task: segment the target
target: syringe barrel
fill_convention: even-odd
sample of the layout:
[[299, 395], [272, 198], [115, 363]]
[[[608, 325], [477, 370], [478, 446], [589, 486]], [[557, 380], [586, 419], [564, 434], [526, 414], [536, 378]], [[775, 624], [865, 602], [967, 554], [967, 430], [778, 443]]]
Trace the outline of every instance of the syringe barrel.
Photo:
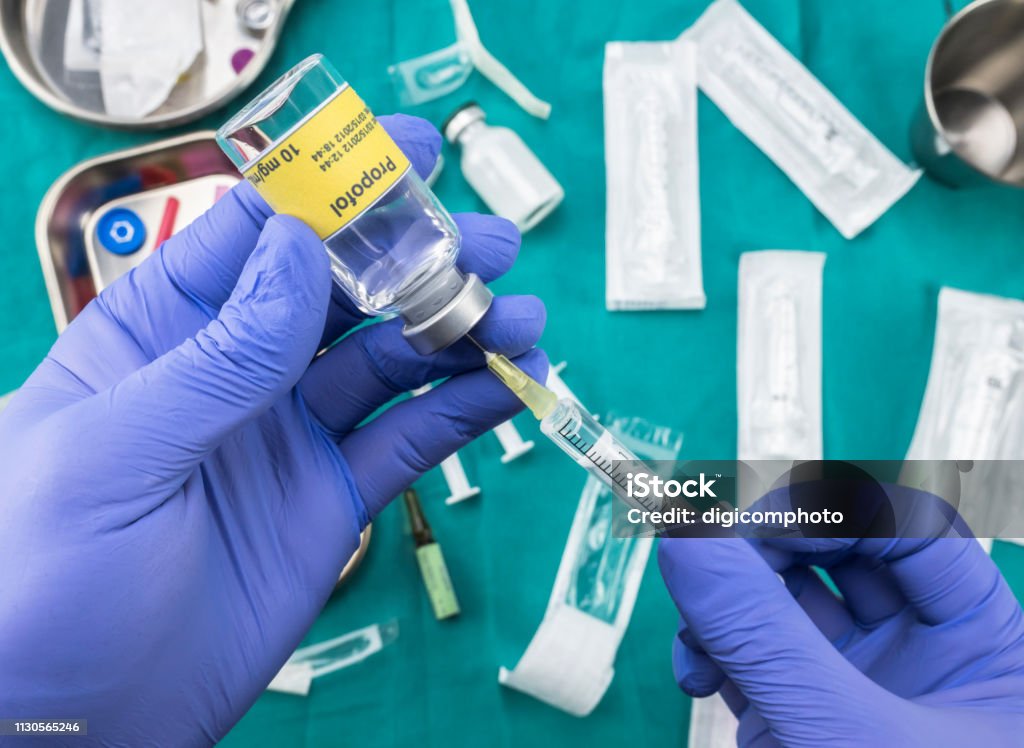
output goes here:
[[628, 475], [632, 472], [648, 470], [647, 466], [630, 450], [578, 403], [571, 399], [561, 399], [553, 412], [541, 421], [541, 431], [582, 467], [610, 487], [618, 496], [632, 505], [637, 503], [628, 496]]

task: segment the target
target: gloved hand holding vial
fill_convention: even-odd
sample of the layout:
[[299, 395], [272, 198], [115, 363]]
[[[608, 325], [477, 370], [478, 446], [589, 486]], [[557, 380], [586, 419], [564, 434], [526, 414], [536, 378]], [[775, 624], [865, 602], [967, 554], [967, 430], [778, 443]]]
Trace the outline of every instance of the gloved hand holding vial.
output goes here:
[[[547, 371], [544, 354], [532, 350], [543, 328], [544, 306], [530, 297], [492, 297], [483, 285], [509, 270], [518, 250], [519, 233], [504, 219], [471, 214], [450, 217], [420, 181], [435, 165], [441, 137], [427, 122], [408, 117], [374, 118], [316, 57], [274, 85], [222, 137], [250, 177], [82, 311], [0, 416], [0, 589], [0, 706], [0, 717], [86, 717], [89, 739], [114, 745], [201, 745], [222, 738], [279, 672], [321, 611], [367, 523], [424, 471], [516, 413], [521, 406], [481, 365], [480, 352], [468, 344], [449, 345], [471, 327], [478, 342], [515, 358], [537, 378]], [[297, 184], [311, 188], [301, 194], [307, 223], [272, 211], [261, 192], [285, 211], [303, 209], [287, 200]], [[348, 117], [332, 116], [330, 137], [309, 138], [294, 122], [318, 129], [326, 123], [315, 114], [343, 106]], [[444, 378], [434, 390], [372, 415], [407, 391]], [[361, 326], [367, 315], [396, 310], [406, 318]], [[314, 180], [292, 182], [288, 169], [302, 163]], [[339, 179], [324, 200], [320, 176]], [[368, 153], [354, 177], [341, 170]], [[346, 293], [332, 294], [331, 271]]]
[[[648, 469], [624, 440], [606, 429], [552, 376], [538, 344], [545, 308], [533, 297], [494, 297], [485, 285], [511, 269], [520, 235], [511, 222], [492, 216], [448, 214], [422, 180], [436, 165], [441, 137], [427, 122], [400, 116], [377, 119], [331, 65], [317, 54], [300, 63], [218, 131], [218, 142], [246, 179], [81, 311], [0, 416], [0, 735], [10, 719], [88, 718], [88, 739], [110, 745], [206, 745], [222, 739], [277, 675], [292, 692], [382, 649], [397, 633], [389, 618], [297, 650], [370, 522], [420, 475], [528, 405], [548, 438], [623, 500], [642, 510], [657, 510], [626, 491], [629, 471]], [[720, 692], [740, 723], [735, 740], [745, 746], [1017, 744], [1024, 727], [1024, 613], [995, 566], [972, 540], [700, 539], [670, 539], [658, 547], [663, 577], [683, 621], [672, 650], [677, 680], [694, 697]], [[658, 113], [639, 146], [646, 161], [635, 169], [624, 146], [613, 164], [640, 184], [664, 181], [659, 156], [694, 153], [683, 189], [662, 192], [696, 202], [695, 80], [848, 237], [862, 232], [918, 178], [872, 137], [733, 0], [717, 0], [684, 41], [612, 49], [606, 112], [626, 147], [638, 109]], [[783, 428], [756, 429], [766, 454], [820, 432], [820, 409], [803, 407], [810, 377], [796, 364], [807, 310], [790, 285], [768, 282], [754, 299], [769, 312], [768, 370], [749, 355], [760, 406], [753, 421]], [[568, 554], [570, 572], [625, 558], [632, 581], [597, 601], [586, 583], [557, 598], [571, 628], [582, 614], [626, 617], [587, 629], [613, 655], [630, 614], [650, 543], [633, 537], [626, 553]], [[1000, 331], [1001, 356], [970, 358], [963, 368], [984, 407], [953, 409], [978, 444], [1001, 423], [999, 406], [1011, 396], [1013, 332]], [[436, 618], [450, 618], [459, 608], [433, 536], [413, 520], [416, 553]], [[546, 189], [505, 194], [525, 228], [560, 198], [557, 182], [537, 179]], [[462, 40], [482, 73], [503, 71], [481, 49], [464, 0], [452, 0]], [[453, 124], [473, 172], [486, 127], [471, 109]], [[663, 289], [675, 308], [704, 305], [703, 280], [666, 255], [695, 285]], [[596, 482], [588, 480], [575, 530], [596, 527]], [[594, 708], [612, 675], [610, 656], [589, 672], [604, 682], [576, 713]], [[521, 145], [501, 132], [494, 153], [523, 168]], [[474, 624], [470, 606], [484, 594], [466, 576], [465, 617], [451, 631]], [[642, 294], [611, 294], [610, 308], [647, 308]], [[532, 658], [523, 657], [507, 684], [523, 689]], [[673, 123], [691, 125], [683, 150], [672, 137]], [[964, 436], [935, 427], [933, 437], [957, 445]], [[697, 237], [696, 216], [670, 223]], [[427, 393], [395, 403], [403, 394], [442, 380]], [[547, 104], [512, 91], [546, 118]], [[667, 72], [684, 64], [685, 93]], [[818, 575], [826, 568], [841, 598]]]

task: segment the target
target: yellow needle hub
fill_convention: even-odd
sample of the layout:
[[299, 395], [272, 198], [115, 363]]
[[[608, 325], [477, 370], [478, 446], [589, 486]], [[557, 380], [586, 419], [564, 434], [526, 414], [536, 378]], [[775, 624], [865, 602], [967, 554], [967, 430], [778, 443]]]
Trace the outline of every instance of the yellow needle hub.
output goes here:
[[537, 420], [541, 420], [551, 413], [556, 407], [558, 399], [555, 393], [538, 383], [503, 355], [485, 351], [485, 359], [489, 370], [513, 392], [530, 410]]

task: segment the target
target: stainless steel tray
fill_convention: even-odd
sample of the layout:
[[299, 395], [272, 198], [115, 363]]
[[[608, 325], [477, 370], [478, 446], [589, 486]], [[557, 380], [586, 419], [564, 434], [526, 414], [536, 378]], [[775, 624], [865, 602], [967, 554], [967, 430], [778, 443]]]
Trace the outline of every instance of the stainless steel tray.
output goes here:
[[203, 131], [108, 154], [83, 162], [62, 175], [51, 187], [43, 199], [36, 217], [36, 243], [57, 328], [61, 332], [74, 317], [98, 292], [97, 285], [107, 285], [113, 278], [95, 279], [89, 261], [85, 230], [99, 209], [119, 199], [213, 175], [238, 180], [238, 172], [217, 145], [212, 131]]
[[[276, 13], [268, 28], [256, 31], [244, 27], [236, 18], [236, 6], [244, 0], [203, 0], [205, 50], [190, 70], [186, 80], [179, 84], [160, 108], [142, 119], [113, 118], [104, 112], [98, 73], [66, 74], [64, 63], [64, 33], [67, 23], [69, 0], [0, 0], [0, 49], [14, 74], [30, 92], [49, 107], [79, 119], [107, 126], [136, 129], [151, 129], [174, 126], [194, 120], [223, 105], [253, 82], [266, 65], [295, 0], [272, 0]], [[231, 68], [231, 56], [240, 48], [252, 49], [254, 56], [238, 74]]]
[[[100, 292], [118, 278], [145, 260], [166, 237], [161, 238], [159, 234], [164, 213], [170, 200], [176, 201], [172, 233], [187, 225], [204, 213], [222, 193], [234, 186], [241, 178], [236, 174], [210, 174], [124, 196], [109, 202], [93, 212], [86, 224], [83, 233], [87, 260], [96, 292]], [[128, 209], [138, 216], [146, 227], [145, 240], [139, 249], [129, 254], [118, 254], [105, 249], [99, 238], [99, 225], [104, 215], [118, 208]]]

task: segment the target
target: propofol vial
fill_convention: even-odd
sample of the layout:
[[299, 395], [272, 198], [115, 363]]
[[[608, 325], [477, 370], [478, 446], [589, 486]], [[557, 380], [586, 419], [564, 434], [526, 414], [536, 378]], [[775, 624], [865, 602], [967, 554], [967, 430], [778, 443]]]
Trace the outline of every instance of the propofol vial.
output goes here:
[[280, 78], [217, 131], [218, 144], [274, 210], [301, 218], [322, 238], [330, 258], [333, 277], [360, 310], [372, 316], [396, 312], [406, 321], [402, 332], [415, 350], [424, 354], [441, 350], [468, 333], [487, 311], [494, 296], [475, 274], [464, 275], [454, 266], [462, 239], [452, 219], [363, 101], [321, 54], [309, 57]]

